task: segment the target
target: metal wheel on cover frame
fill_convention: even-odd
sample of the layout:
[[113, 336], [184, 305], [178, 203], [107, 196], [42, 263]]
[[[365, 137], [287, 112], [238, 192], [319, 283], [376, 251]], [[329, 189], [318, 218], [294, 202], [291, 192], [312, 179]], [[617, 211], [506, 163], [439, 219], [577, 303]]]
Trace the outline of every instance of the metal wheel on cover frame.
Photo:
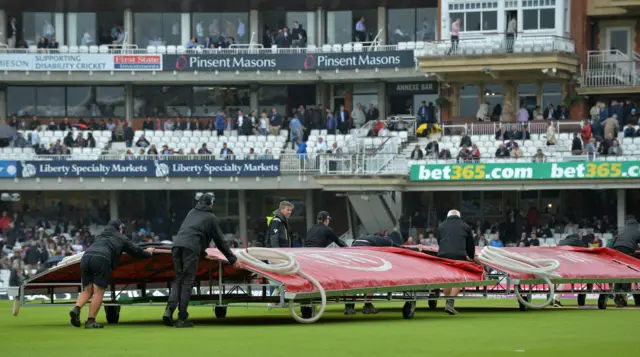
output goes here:
[[221, 319], [226, 318], [227, 312], [227, 307], [225, 306], [215, 306], [214, 311], [216, 318], [220, 318]]
[[402, 314], [404, 319], [412, 319], [414, 316], [416, 306], [416, 302], [414, 301], [408, 301], [407, 303], [406, 301], [402, 309]]

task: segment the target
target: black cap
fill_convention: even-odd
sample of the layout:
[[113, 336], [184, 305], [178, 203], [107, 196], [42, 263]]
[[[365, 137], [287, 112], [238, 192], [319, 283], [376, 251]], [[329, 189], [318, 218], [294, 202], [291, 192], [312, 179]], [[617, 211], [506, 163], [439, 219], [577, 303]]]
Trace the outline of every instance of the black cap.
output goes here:
[[122, 221], [118, 219], [113, 219], [115, 220], [110, 220], [107, 225], [115, 228], [119, 230], [124, 228], [125, 226], [122, 222]]
[[326, 211], [322, 211], [317, 214], [317, 219], [319, 222], [323, 222], [328, 219], [331, 220], [331, 218], [328, 212]]
[[198, 202], [203, 204], [207, 206], [210, 206], [215, 201], [215, 197], [214, 194], [209, 192], [210, 193], [202, 193], [196, 194], [196, 198]]

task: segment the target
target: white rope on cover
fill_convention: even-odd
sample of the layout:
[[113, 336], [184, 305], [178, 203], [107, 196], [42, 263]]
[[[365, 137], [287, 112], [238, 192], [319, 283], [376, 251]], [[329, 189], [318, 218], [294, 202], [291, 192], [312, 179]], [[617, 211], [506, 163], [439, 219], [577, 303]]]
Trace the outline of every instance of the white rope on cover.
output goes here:
[[560, 278], [561, 276], [555, 272], [560, 266], [560, 261], [552, 259], [534, 259], [500, 248], [485, 246], [477, 256], [477, 260], [481, 263], [500, 270], [535, 276], [540, 279], [544, 280], [549, 287], [549, 297], [543, 304], [537, 305], [527, 301], [522, 296], [516, 283], [515, 290], [515, 295], [520, 303], [532, 309], [541, 309], [553, 303], [555, 292], [555, 287], [551, 280], [553, 278]]
[[[297, 322], [304, 323], [313, 323], [320, 319], [326, 308], [326, 294], [324, 289], [317, 280], [300, 270], [299, 262], [290, 254], [275, 249], [265, 248], [248, 248], [235, 251], [235, 253], [238, 259], [243, 263], [264, 271], [286, 276], [297, 275], [309, 281], [319, 291], [321, 298], [321, 304], [320, 308], [314, 316], [308, 319], [300, 317], [296, 312], [293, 304], [289, 304], [290, 311], [293, 317]], [[269, 264], [262, 262], [269, 261]]]

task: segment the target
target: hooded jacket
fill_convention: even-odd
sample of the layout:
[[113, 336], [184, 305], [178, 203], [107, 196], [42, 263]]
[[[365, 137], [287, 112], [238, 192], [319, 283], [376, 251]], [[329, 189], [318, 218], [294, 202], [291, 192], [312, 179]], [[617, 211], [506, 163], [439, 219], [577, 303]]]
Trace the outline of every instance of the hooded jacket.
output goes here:
[[640, 226], [638, 222], [634, 219], [626, 221], [624, 229], [622, 231], [616, 239], [613, 244], [614, 249], [618, 247], [624, 247], [634, 251], [638, 249], [638, 245], [640, 242]]
[[267, 217], [268, 227], [265, 239], [266, 247], [273, 248], [290, 248], [291, 244], [288, 219], [283, 215], [279, 209], [274, 211], [272, 217]]
[[224, 235], [220, 228], [218, 219], [213, 213], [210, 207], [202, 203], [198, 203], [186, 216], [176, 236], [173, 241], [173, 247], [182, 247], [190, 250], [202, 257], [206, 257], [206, 250], [209, 246], [212, 239], [216, 246], [226, 258], [230, 264], [234, 264], [237, 259], [224, 239]]
[[130, 239], [121, 233], [120, 233], [118, 225], [115, 221], [110, 221], [104, 230], [96, 238], [94, 242], [87, 250], [84, 254], [87, 255], [99, 255], [109, 260], [112, 270], [116, 267], [121, 255], [124, 252], [137, 258], [149, 258], [151, 255], [139, 247]]

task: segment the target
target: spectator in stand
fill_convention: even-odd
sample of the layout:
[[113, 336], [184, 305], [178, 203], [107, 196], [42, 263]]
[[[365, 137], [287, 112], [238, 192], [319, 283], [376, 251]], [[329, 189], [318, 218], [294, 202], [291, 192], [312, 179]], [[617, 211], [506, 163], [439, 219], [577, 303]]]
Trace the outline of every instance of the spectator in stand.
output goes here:
[[92, 133], [88, 133], [87, 136], [87, 146], [85, 147], [91, 148], [95, 148], [96, 146], [96, 142], [95, 138], [94, 138]]
[[328, 113], [327, 114], [327, 131], [329, 135], [335, 135], [338, 127], [338, 121], [330, 112]]
[[529, 112], [526, 107], [524, 103], [522, 103], [521, 106], [520, 110], [518, 111], [516, 115], [517, 119], [516, 118], [517, 122], [522, 123], [527, 123], [529, 120]]
[[613, 139], [612, 142], [612, 144], [608, 151], [608, 155], [614, 156], [618, 156], [622, 155], [622, 148], [621, 148], [617, 139]]
[[150, 144], [150, 142], [146, 139], [144, 135], [141, 135], [137, 141], [135, 145], [137, 146], [135, 147], [145, 148], [149, 146]]
[[592, 130], [590, 122], [591, 121], [585, 120], [582, 128], [580, 134], [583, 142], [589, 142], [592, 136]]
[[322, 154], [327, 152], [327, 145], [325, 141], [324, 141], [322, 137], [318, 137], [316, 154], [317, 153], [318, 153]]
[[301, 138], [298, 138], [297, 140], [297, 144], [298, 148], [296, 152], [298, 154], [298, 158], [301, 159], [306, 159], [307, 146], [305, 142], [303, 142]]
[[518, 133], [516, 125], [511, 125], [511, 129], [505, 132], [504, 139], [505, 140], [514, 139], [518, 137]]
[[530, 134], [528, 131], [528, 130], [527, 126], [523, 125], [521, 128], [521, 131], [518, 138], [520, 140], [530, 140]]
[[501, 143], [496, 151], [495, 156], [497, 158], [506, 158], [510, 157], [510, 153], [508, 149], [506, 148], [504, 144]]
[[504, 243], [501, 241], [500, 237], [499, 232], [496, 232], [490, 242], [490, 246], [500, 248], [504, 247]]
[[[438, 242], [434, 235], [434, 233], [429, 233], [428, 238], [424, 240], [424, 245], [427, 246], [431, 246], [436, 247], [438, 246]], [[422, 232], [421, 235], [423, 236]]]
[[223, 143], [223, 147], [220, 151], [221, 158], [223, 159], [230, 160], [234, 154], [233, 155], [233, 151], [229, 148], [227, 146], [227, 142]]
[[78, 133], [77, 138], [76, 138], [74, 147], [79, 148], [83, 148], [87, 146], [87, 142], [86, 141], [83, 137], [82, 132]]
[[198, 154], [205, 155], [210, 155], [212, 154], [210, 150], [207, 148], [207, 144], [205, 143], [203, 143], [201, 147], [198, 151]]
[[464, 145], [459, 152], [457, 158], [457, 162], [459, 163], [463, 163], [467, 162], [471, 160], [471, 153], [468, 149], [466, 145]]
[[603, 129], [602, 123], [598, 120], [596, 121], [592, 121], [591, 125], [592, 135], [596, 140], [596, 141], [600, 142], [604, 140]]
[[[291, 135], [292, 149], [295, 149], [295, 144], [298, 140], [298, 138], [303, 138], [304, 134], [304, 127], [299, 118], [296, 115], [291, 121], [289, 125]], [[266, 125], [266, 120], [265, 123]]]
[[437, 141], [433, 139], [433, 141], [428, 144], [427, 143], [426, 152], [426, 158], [432, 158], [437, 159], [439, 151], [439, 145]]
[[366, 122], [366, 116], [362, 107], [360, 103], [357, 103], [351, 114], [351, 117], [353, 121], [355, 128], [359, 128], [363, 126]]
[[543, 113], [540, 107], [541, 106], [536, 106], [532, 113], [533, 120], [543, 120], [544, 118]]
[[602, 141], [598, 149], [598, 153], [601, 155], [608, 155], [609, 149], [611, 147], [613, 140], [613, 134], [609, 132], [606, 136], [605, 140]]
[[367, 121], [377, 121], [379, 118], [379, 110], [373, 105], [375, 104], [370, 104], [369, 108], [366, 115], [367, 119]]
[[389, 136], [389, 131], [386, 124], [385, 125], [383, 122], [382, 127], [378, 132], [378, 136], [381, 137], [385, 137]]
[[423, 153], [419, 145], [416, 145], [414, 149], [411, 154], [410, 158], [416, 160], [416, 159], [418, 160], [423, 159]]
[[348, 134], [349, 128], [353, 127], [352, 126], [352, 119], [349, 114], [345, 109], [345, 105], [340, 105], [340, 107], [335, 116], [338, 121], [338, 130], [344, 135]]
[[461, 134], [461, 139], [459, 147], [470, 147], [472, 144], [471, 138], [467, 135], [468, 134], [464, 132], [462, 133]]
[[215, 125], [215, 130], [217, 131], [217, 135], [219, 136], [223, 136], [224, 134], [225, 126], [226, 122], [223, 111], [218, 111], [216, 116]]
[[609, 112], [605, 104], [603, 103], [599, 103], [599, 120], [601, 123], [608, 119], [609, 117]]
[[279, 133], [280, 128], [282, 124], [282, 119], [280, 115], [277, 111], [276, 108], [272, 108], [271, 113], [270, 122], [271, 134], [277, 136]]
[[591, 138], [591, 139], [586, 146], [585, 151], [587, 153], [588, 157], [589, 160], [593, 160], [595, 157], [596, 151], [597, 151], [595, 146], [596, 140], [595, 138]]
[[246, 159], [249, 160], [256, 160], [258, 159], [258, 155], [255, 153], [254, 148], [250, 148], [249, 154], [247, 154]]
[[547, 142], [547, 146], [556, 145], [557, 142], [556, 137], [555, 126], [553, 122], [549, 121], [546, 133]]
[[628, 122], [627, 126], [624, 131], [624, 137], [627, 138], [632, 138], [636, 136], [638, 136], [637, 135], [636, 131], [631, 122]]
[[528, 246], [536, 246], [534, 247], [540, 246], [540, 242], [538, 238], [536, 233], [534, 232], [531, 233], [531, 237], [528, 241]]
[[640, 125], [640, 120], [637, 114], [637, 110], [635, 107], [630, 109], [630, 115], [626, 117], [627, 122], [631, 123], [634, 125]]
[[443, 148], [440, 152], [439, 157], [439, 159], [446, 160], [450, 160], [452, 157], [450, 150], [446, 149]]
[[537, 153], [533, 155], [533, 159], [531, 160], [535, 163], [536, 162], [545, 162], [545, 156], [542, 151], [542, 149], [537, 149]]
[[544, 119], [551, 120], [558, 119], [558, 116], [555, 109], [554, 108], [553, 104], [549, 104], [548, 106], [549, 107], [545, 109], [543, 114], [544, 118]]
[[167, 119], [164, 123], [164, 131], [174, 131], [174, 124], [172, 120], [171, 119]]
[[508, 149], [510, 153], [517, 144], [514, 139], [515, 138], [511, 138], [509, 142], [506, 145], [507, 151]]
[[478, 163], [479, 159], [480, 159], [481, 155], [480, 151], [476, 144], [472, 144], [472, 148], [470, 152], [470, 159], [473, 160], [474, 163]]
[[583, 148], [582, 143], [579, 136], [578, 137], [578, 133], [574, 133], [574, 137], [572, 143], [571, 151], [573, 155], [582, 155], [583, 153]]
[[612, 137], [616, 137], [618, 132], [620, 131], [620, 126], [618, 118], [616, 114], [613, 115], [613, 116], [607, 119], [603, 122], [605, 137], [608, 137], [611, 133]]
[[523, 154], [517, 143], [514, 143], [514, 145], [510, 153], [512, 158], [518, 159], [523, 157]]

